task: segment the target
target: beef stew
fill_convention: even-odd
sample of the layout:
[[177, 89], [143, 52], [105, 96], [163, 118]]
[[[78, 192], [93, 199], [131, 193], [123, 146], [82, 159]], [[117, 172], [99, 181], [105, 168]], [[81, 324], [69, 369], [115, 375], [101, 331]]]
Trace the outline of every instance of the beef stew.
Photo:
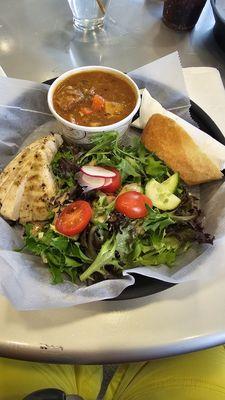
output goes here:
[[56, 112], [63, 118], [78, 125], [93, 127], [109, 125], [113, 124], [123, 119], [132, 112], [136, 104], [137, 99], [136, 94], [131, 85], [124, 79], [112, 73], [98, 71], [89, 71], [77, 73], [67, 78], [57, 86], [53, 95], [53, 104]]

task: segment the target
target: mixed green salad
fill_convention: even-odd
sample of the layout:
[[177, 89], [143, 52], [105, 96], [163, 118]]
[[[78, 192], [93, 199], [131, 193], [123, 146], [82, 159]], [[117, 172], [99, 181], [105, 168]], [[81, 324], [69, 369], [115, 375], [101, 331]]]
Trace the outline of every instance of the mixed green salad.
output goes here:
[[43, 262], [47, 264], [51, 272], [53, 284], [63, 282], [65, 276], [75, 283], [85, 282], [91, 284], [100, 280], [120, 277], [125, 269], [141, 266], [156, 266], [162, 264], [172, 267], [177, 257], [186, 251], [194, 242], [203, 243], [212, 243], [212, 237], [203, 230], [202, 215], [198, 205], [198, 199], [191, 195], [177, 173], [172, 172], [166, 165], [144, 147], [139, 138], [134, 138], [131, 144], [123, 145], [119, 138], [119, 134], [115, 131], [94, 135], [90, 149], [69, 145], [64, 143], [56, 154], [51, 165], [59, 189], [57, 196], [53, 199], [49, 221], [44, 223], [26, 224], [24, 233], [25, 245], [24, 251], [28, 251], [41, 257]]

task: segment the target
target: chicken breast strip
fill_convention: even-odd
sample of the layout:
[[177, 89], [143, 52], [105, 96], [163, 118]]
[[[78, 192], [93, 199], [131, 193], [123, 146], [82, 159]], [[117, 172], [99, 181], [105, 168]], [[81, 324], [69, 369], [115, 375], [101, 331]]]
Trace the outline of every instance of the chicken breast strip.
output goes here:
[[50, 199], [56, 194], [57, 189], [50, 165], [53, 158], [62, 142], [61, 136], [57, 134], [53, 134], [39, 139], [22, 150], [9, 164], [4, 170], [0, 176], [0, 214], [7, 218], [15, 221], [18, 220], [23, 223], [25, 222], [43, 220], [48, 218], [49, 212], [48, 208]]

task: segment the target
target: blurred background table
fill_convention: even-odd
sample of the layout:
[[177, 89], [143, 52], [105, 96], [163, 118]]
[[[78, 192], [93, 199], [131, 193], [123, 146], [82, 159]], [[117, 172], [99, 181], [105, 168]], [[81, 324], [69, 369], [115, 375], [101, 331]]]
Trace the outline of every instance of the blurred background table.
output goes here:
[[67, 0], [6, 0], [1, 2], [0, 27], [0, 63], [5, 70], [8, 76], [32, 80], [40, 82], [54, 77], [71, 68], [84, 65], [106, 65], [128, 71], [150, 62], [175, 50], [179, 51], [183, 67], [196, 66], [212, 66], [219, 69], [224, 82], [225, 80], [225, 54], [218, 46], [213, 36], [214, 19], [209, 1], [208, 1], [194, 30], [190, 33], [177, 33], [167, 28], [161, 21], [163, 1], [157, 0], [112, 0], [106, 20], [105, 31], [90, 34], [74, 31], [72, 23], [72, 15]]

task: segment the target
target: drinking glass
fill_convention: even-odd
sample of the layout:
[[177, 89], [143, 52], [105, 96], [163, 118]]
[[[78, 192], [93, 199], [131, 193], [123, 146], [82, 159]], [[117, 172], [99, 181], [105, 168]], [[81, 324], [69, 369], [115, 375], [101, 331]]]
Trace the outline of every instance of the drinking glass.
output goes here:
[[101, 28], [103, 26], [104, 20], [105, 15], [110, 2], [110, 0], [68, 0], [73, 16], [74, 26], [81, 30], [93, 30], [97, 28]]
[[164, 4], [163, 17], [163, 22], [170, 28], [178, 31], [182, 31], [189, 30], [193, 29], [198, 20], [201, 13], [206, 2], [206, 0], [165, 0]]

